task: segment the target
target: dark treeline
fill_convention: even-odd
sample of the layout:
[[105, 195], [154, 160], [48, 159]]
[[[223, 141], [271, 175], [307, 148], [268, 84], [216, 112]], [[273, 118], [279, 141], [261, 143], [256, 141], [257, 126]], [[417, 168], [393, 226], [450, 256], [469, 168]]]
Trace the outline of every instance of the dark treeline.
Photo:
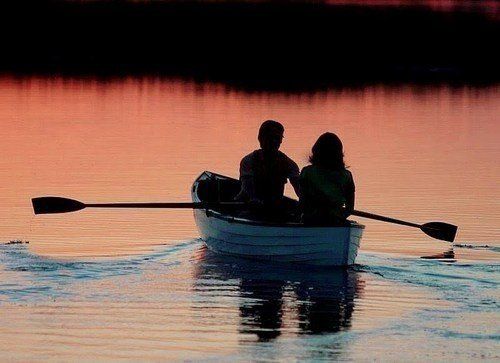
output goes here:
[[3, 37], [0, 71], [21, 73], [54, 72], [81, 74], [118, 75], [140, 73], [152, 73], [249, 84], [297, 84], [326, 85], [338, 83], [396, 81], [490, 83], [499, 81], [498, 59], [499, 19], [484, 13], [459, 11], [446, 12], [434, 11], [424, 7], [340, 6], [302, 2], [207, 2], [197, 1], [141, 2], [119, 1], [32, 1], [14, 0], [0, 2], [0, 16]]

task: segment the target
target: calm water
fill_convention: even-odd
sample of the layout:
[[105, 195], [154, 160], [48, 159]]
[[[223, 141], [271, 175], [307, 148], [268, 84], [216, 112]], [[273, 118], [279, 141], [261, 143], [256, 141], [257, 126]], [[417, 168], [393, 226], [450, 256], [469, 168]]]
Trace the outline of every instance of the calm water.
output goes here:
[[[500, 88], [400, 87], [379, 86], [303, 94], [247, 93], [212, 84], [199, 84], [152, 78], [105, 81], [57, 78], [0, 78], [0, 284], [0, 351], [4, 360], [73, 359], [147, 359], [280, 360], [288, 359], [387, 360], [499, 360], [500, 352], [498, 321], [500, 228], [500, 157]], [[283, 150], [304, 167], [310, 147], [321, 132], [334, 130], [344, 141], [346, 160], [356, 180], [358, 209], [418, 222], [446, 221], [460, 226], [452, 260], [427, 260], [419, 258], [448, 251], [452, 245], [431, 239], [417, 230], [368, 220], [357, 266], [347, 271], [298, 269], [287, 266], [270, 266], [217, 257], [207, 252], [197, 234], [190, 210], [123, 211], [87, 210], [70, 214], [33, 216], [29, 198], [44, 195], [61, 195], [88, 202], [165, 201], [188, 201], [192, 180], [205, 169], [237, 177], [240, 157], [257, 147], [256, 133], [261, 121], [270, 117], [282, 121], [286, 129]], [[30, 244], [5, 244], [14, 239], [28, 240]]]

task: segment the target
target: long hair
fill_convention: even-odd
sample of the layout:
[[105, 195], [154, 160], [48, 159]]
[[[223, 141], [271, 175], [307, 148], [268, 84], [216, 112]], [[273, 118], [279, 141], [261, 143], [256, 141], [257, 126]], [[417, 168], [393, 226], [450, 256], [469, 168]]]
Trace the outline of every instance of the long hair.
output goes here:
[[324, 167], [330, 169], [337, 170], [346, 169], [343, 156], [343, 146], [341, 140], [333, 133], [327, 132], [320, 136], [312, 148], [312, 153], [309, 159], [310, 163], [313, 165]]

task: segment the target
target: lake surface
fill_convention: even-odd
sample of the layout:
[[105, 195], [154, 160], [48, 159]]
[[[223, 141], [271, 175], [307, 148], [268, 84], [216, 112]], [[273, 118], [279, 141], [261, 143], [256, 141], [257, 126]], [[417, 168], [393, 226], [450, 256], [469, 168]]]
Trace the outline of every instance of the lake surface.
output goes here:
[[[144, 359], [283, 360], [287, 359], [384, 360], [498, 360], [500, 355], [498, 320], [499, 291], [500, 211], [500, 87], [477, 88], [440, 86], [376, 86], [336, 89], [305, 93], [247, 92], [217, 84], [202, 84], [162, 78], [89, 79], [3, 76], [0, 80], [0, 260], [0, 352], [6, 360]], [[344, 142], [346, 161], [356, 181], [356, 209], [416, 222], [445, 221], [460, 226], [455, 246], [429, 238], [416, 229], [359, 219], [366, 227], [357, 266], [346, 271], [320, 270], [264, 265], [217, 257], [207, 251], [198, 237], [191, 210], [85, 210], [77, 213], [33, 216], [30, 199], [35, 196], [58, 195], [89, 202], [130, 202], [189, 201], [191, 183], [204, 169], [236, 177], [240, 158], [258, 147], [256, 136], [261, 121], [272, 118], [283, 122], [286, 130], [282, 150], [304, 167], [315, 139], [326, 130], [336, 132]], [[435, 260], [421, 259], [453, 249], [454, 258]], [[19, 239], [30, 244], [6, 244]]]

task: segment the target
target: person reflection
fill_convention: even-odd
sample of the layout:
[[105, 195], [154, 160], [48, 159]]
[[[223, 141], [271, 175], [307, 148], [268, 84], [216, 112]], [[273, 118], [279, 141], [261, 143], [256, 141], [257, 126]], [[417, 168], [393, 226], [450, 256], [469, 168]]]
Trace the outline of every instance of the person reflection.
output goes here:
[[240, 291], [240, 295], [246, 299], [252, 299], [252, 301], [247, 303], [241, 304], [239, 308], [240, 312], [241, 322], [240, 333], [253, 333], [257, 335], [259, 341], [264, 342], [277, 338], [281, 333], [282, 320], [283, 292], [285, 285], [284, 281], [258, 280], [242, 279], [239, 286]]
[[296, 290], [297, 298], [299, 302], [298, 313], [300, 331], [304, 334], [318, 334], [330, 332], [331, 333], [341, 331], [350, 328], [352, 315], [354, 310], [354, 301], [358, 287], [358, 277], [355, 272], [339, 270], [336, 273], [341, 282], [337, 284], [327, 285], [319, 285], [314, 283], [306, 282], [299, 285]]
[[212, 280], [219, 280], [221, 285], [227, 286], [228, 281], [236, 283], [240, 321], [239, 333], [255, 335], [260, 342], [270, 341], [280, 336], [284, 331], [284, 321], [287, 321], [286, 328], [304, 334], [334, 333], [350, 328], [356, 299], [362, 290], [363, 285], [358, 272], [352, 270], [336, 269], [319, 270], [306, 267], [292, 268], [286, 266], [261, 263], [255, 261], [218, 256], [207, 250], [197, 269], [196, 281]]
[[[278, 337], [282, 331], [283, 317], [285, 313], [283, 307], [285, 305], [294, 307], [290, 314], [298, 317], [298, 327], [301, 334], [311, 334], [332, 333], [347, 329], [351, 326], [351, 319], [354, 309], [354, 301], [357, 291], [358, 277], [356, 272], [347, 270], [333, 270], [327, 275], [306, 270], [299, 272], [295, 271], [293, 277], [290, 281], [286, 273], [281, 274], [282, 278], [278, 279], [242, 279], [239, 286], [241, 296], [251, 301], [240, 304], [241, 327], [240, 332], [256, 334], [259, 341], [268, 341]], [[293, 293], [283, 296], [287, 286], [292, 286]], [[286, 299], [291, 299], [290, 304], [283, 303]], [[259, 277], [265, 277], [265, 273], [261, 273]]]

